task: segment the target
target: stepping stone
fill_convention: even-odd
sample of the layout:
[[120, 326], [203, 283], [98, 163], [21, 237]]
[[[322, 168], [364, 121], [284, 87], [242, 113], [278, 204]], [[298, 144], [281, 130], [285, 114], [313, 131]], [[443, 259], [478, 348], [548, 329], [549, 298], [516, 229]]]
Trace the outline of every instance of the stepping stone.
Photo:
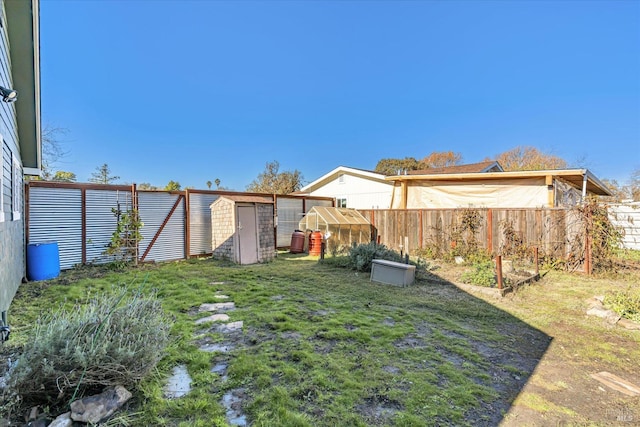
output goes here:
[[212, 344], [206, 344], [202, 345], [199, 349], [202, 351], [209, 352], [217, 352], [226, 353], [233, 349], [235, 347], [231, 344], [210, 343]]
[[229, 299], [229, 296], [221, 294], [218, 294], [214, 295], [214, 298], [223, 300], [225, 299]]
[[220, 363], [211, 368], [211, 372], [213, 373], [222, 374], [225, 372], [226, 372], [228, 365], [225, 363]]
[[229, 282], [219, 281], [215, 281], [213, 282], [208, 283], [211, 285], [222, 285], [227, 283]]
[[243, 325], [243, 321], [238, 321], [234, 322], [231, 322], [226, 324], [222, 324], [218, 325], [218, 331], [224, 333], [230, 333], [235, 332], [242, 331]]
[[190, 392], [192, 380], [185, 365], [181, 365], [174, 367], [172, 375], [169, 379], [165, 389], [164, 396], [168, 399], [178, 398], [183, 396]]
[[229, 316], [225, 314], [215, 314], [210, 316], [199, 319], [195, 321], [195, 324], [198, 325], [209, 322], [218, 322], [225, 321], [225, 322], [229, 320]]
[[229, 424], [235, 426], [247, 426], [246, 416], [242, 412], [241, 407], [245, 392], [244, 389], [236, 389], [226, 393], [223, 397], [222, 404], [226, 409], [226, 416]]
[[223, 302], [221, 303], [207, 303], [203, 304], [199, 307], [198, 311], [202, 312], [206, 311], [210, 312], [217, 311], [230, 311], [235, 309], [235, 304], [232, 302]]

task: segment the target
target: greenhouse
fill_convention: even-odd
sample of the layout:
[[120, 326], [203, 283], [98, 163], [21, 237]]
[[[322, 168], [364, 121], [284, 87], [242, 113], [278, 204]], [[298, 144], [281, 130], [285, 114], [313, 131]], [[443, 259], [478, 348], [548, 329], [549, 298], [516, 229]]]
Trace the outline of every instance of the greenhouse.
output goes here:
[[354, 209], [329, 207], [315, 206], [307, 213], [299, 223], [299, 229], [306, 232], [320, 231], [324, 236], [324, 241], [329, 252], [340, 251], [350, 246], [354, 243], [367, 243], [371, 241], [372, 237], [372, 227], [370, 223], [361, 213]]

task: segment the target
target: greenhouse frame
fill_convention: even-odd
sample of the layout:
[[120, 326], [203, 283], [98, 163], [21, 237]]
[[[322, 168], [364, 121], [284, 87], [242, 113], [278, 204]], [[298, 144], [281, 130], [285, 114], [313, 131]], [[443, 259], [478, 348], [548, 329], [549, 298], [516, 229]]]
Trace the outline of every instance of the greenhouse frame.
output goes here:
[[354, 243], [369, 243], [372, 239], [372, 225], [360, 212], [354, 209], [331, 207], [314, 206], [302, 219], [299, 223], [299, 229], [306, 232], [319, 231], [323, 233], [327, 250], [331, 252], [340, 251], [349, 247]]

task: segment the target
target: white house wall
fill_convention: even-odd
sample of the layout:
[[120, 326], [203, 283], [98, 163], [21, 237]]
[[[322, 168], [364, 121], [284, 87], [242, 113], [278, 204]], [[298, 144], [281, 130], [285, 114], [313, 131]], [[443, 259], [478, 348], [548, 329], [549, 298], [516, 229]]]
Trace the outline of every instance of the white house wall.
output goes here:
[[[546, 207], [548, 203], [547, 187], [544, 178], [530, 178], [526, 179], [515, 179], [474, 181], [473, 184], [454, 181], [422, 181], [410, 182], [407, 191], [407, 209], [430, 208], [486, 207], [491, 208], [533, 208]], [[394, 188], [393, 209], [401, 209], [401, 187], [399, 186]]]
[[388, 209], [390, 206], [393, 187], [392, 183], [375, 181], [346, 173], [342, 175], [342, 182], [340, 182], [340, 177], [337, 177], [320, 188], [311, 192], [310, 196], [329, 197], [340, 199], [346, 199], [347, 203], [346, 207], [358, 209]]

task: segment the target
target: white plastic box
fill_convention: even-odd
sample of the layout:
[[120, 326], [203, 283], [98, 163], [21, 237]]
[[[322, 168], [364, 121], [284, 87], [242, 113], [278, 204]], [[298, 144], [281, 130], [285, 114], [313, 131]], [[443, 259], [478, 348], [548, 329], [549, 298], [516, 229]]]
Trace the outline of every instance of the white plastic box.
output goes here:
[[407, 264], [391, 261], [378, 259], [374, 259], [372, 262], [370, 281], [399, 286], [409, 286], [415, 281], [415, 266]]

